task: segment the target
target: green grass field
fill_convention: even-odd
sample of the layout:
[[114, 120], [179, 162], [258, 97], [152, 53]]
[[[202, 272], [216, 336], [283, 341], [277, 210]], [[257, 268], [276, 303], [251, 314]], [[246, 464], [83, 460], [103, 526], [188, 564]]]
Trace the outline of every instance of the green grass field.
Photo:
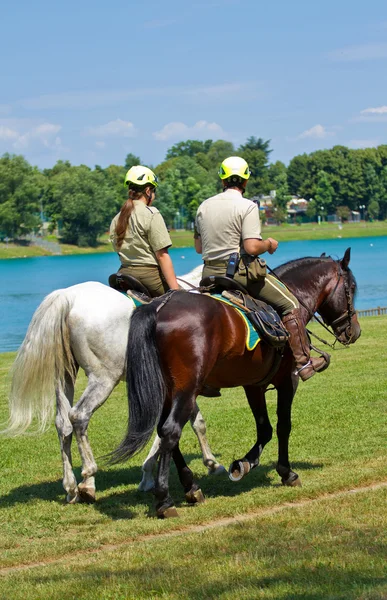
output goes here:
[[[145, 451], [127, 464], [108, 468], [101, 463], [96, 478], [98, 500], [95, 505], [65, 505], [58, 442], [54, 425], [43, 436], [26, 436], [10, 439], [0, 437], [0, 598], [171, 599], [354, 599], [370, 600], [387, 598], [386, 554], [387, 526], [386, 398], [387, 394], [386, 345], [387, 316], [362, 319], [362, 336], [353, 347], [333, 350], [330, 369], [300, 386], [293, 406], [293, 428], [290, 445], [290, 459], [304, 486], [300, 488], [283, 488], [275, 471], [277, 444], [275, 436], [263, 452], [261, 465], [239, 483], [233, 483], [224, 476], [207, 476], [195, 437], [188, 426], [182, 436], [182, 449], [208, 500], [201, 506], [187, 507], [174, 468], [171, 474], [171, 490], [181, 518], [159, 522], [155, 517], [153, 497], [137, 491]], [[255, 441], [255, 426], [242, 390], [224, 390], [220, 399], [199, 398], [199, 404], [207, 422], [207, 433], [213, 451], [225, 466], [244, 454]], [[124, 432], [127, 415], [125, 389], [122, 383], [90, 422], [90, 440], [97, 458], [117, 446]], [[7, 375], [15, 354], [0, 354], [0, 421], [6, 418]], [[268, 407], [273, 426], [276, 422], [274, 392], [268, 392]], [[78, 452], [73, 453], [78, 480], [80, 476]], [[79, 397], [85, 381], [82, 377], [77, 393]]]
[[[346, 223], [341, 228], [336, 224], [323, 222], [319, 225], [312, 223], [300, 225], [294, 225], [284, 224], [280, 226], [264, 226], [262, 232], [264, 237], [272, 237], [280, 241], [293, 241], [360, 237], [383, 236], [387, 235], [387, 221], [377, 222]], [[0, 243], [0, 259], [9, 258], [19, 258], [36, 256], [51, 255], [48, 250], [35, 246], [21, 246], [11, 243]], [[103, 235], [97, 247], [93, 248], [80, 248], [76, 246], [65, 244], [61, 244], [62, 255], [111, 252], [112, 248], [107, 235]], [[178, 248], [193, 246], [193, 232], [184, 230], [170, 231], [173, 247]], [[49, 241], [58, 241], [55, 236], [48, 236]]]

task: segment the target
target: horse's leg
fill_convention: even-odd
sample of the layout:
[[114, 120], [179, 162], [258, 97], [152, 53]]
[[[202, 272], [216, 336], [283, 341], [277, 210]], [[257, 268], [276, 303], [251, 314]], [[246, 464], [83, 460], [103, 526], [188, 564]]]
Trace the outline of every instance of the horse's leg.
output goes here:
[[210, 448], [206, 435], [206, 424], [204, 419], [196, 402], [195, 402], [193, 410], [190, 417], [190, 423], [198, 439], [199, 445], [200, 445], [203, 458], [203, 463], [208, 469], [209, 474], [220, 474], [226, 472], [226, 470], [215, 458]]
[[154, 489], [154, 484], [153, 471], [156, 464], [159, 454], [160, 442], [161, 440], [157, 434], [151, 448], [142, 466], [142, 479], [137, 490], [146, 492]]
[[69, 417], [69, 413], [73, 404], [74, 394], [74, 384], [70, 376], [65, 375], [65, 387], [64, 391], [61, 387], [56, 388], [56, 413], [55, 424], [57, 431], [60, 445], [63, 468], [63, 486], [67, 494], [66, 500], [70, 503], [74, 503], [79, 501], [79, 494], [76, 479], [72, 467], [71, 444], [72, 441], [73, 427]]
[[186, 500], [190, 504], [204, 502], [205, 498], [197, 483], [195, 483], [192, 472], [187, 465], [178, 445], [173, 450], [172, 456], [177, 469], [179, 478], [185, 493]]
[[116, 385], [117, 381], [112, 379], [107, 372], [103, 378], [100, 374], [97, 379], [93, 374], [89, 374], [88, 383], [87, 387], [77, 404], [70, 412], [70, 417], [77, 440], [82, 463], [82, 474], [83, 480], [78, 486], [79, 495], [81, 500], [88, 503], [95, 503], [95, 480], [94, 476], [97, 471], [97, 467], [88, 438], [87, 430], [90, 419], [92, 415], [107, 399]]
[[259, 463], [259, 459], [264, 447], [272, 439], [272, 427], [268, 416], [264, 388], [252, 385], [244, 387], [246, 395], [256, 423], [257, 441], [246, 455], [241, 459], [236, 460], [230, 465], [229, 472], [229, 478], [233, 481], [239, 481], [252, 469], [256, 467]]
[[[156, 499], [156, 510], [158, 518], [164, 518], [178, 516], [173, 500], [169, 494], [169, 477], [170, 463], [172, 455], [176, 457], [179, 475], [184, 481], [183, 485], [188, 485], [188, 480], [191, 488], [193, 485], [193, 479], [189, 481], [189, 475], [187, 471], [183, 472], [184, 466], [188, 469], [178, 447], [183, 427], [187, 422], [194, 407], [195, 397], [194, 392], [197, 387], [187, 390], [188, 385], [185, 390], [173, 394], [174, 399], [172, 403], [172, 408], [170, 412], [162, 414], [158, 427], [158, 432], [161, 441], [160, 446], [160, 455], [154, 491]], [[198, 492], [199, 488], [194, 491]], [[184, 464], [180, 461], [183, 460]]]
[[[206, 424], [204, 419], [196, 402], [190, 417], [190, 423], [198, 439], [201, 448], [203, 459], [203, 463], [208, 469], [209, 474], [221, 474], [227, 472], [223, 465], [218, 462], [212, 453], [206, 435]], [[153, 471], [156, 464], [159, 453], [160, 443], [160, 437], [156, 435], [154, 442], [142, 466], [142, 479], [137, 490], [146, 492], [154, 489], [154, 484]]]
[[278, 448], [278, 462], [276, 468], [277, 472], [281, 478], [283, 484], [289, 486], [301, 486], [301, 481], [297, 473], [291, 470], [288, 451], [291, 428], [291, 411], [292, 403], [298, 384], [298, 378], [290, 374], [277, 388], [278, 395], [277, 400], [277, 426]]

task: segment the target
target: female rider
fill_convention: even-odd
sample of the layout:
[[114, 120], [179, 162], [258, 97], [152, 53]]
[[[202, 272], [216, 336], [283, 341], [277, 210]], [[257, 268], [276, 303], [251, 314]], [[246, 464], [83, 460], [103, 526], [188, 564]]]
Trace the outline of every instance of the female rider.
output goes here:
[[121, 265], [119, 272], [135, 277], [147, 288], [152, 297], [160, 296], [170, 289], [179, 289], [171, 259], [168, 250], [172, 243], [163, 218], [159, 211], [152, 205], [155, 199], [155, 192], [158, 182], [156, 175], [148, 168], [144, 166], [138, 165], [130, 168], [126, 175], [125, 182], [128, 186], [128, 198], [117, 215], [113, 218], [110, 228], [110, 240], [120, 259]]

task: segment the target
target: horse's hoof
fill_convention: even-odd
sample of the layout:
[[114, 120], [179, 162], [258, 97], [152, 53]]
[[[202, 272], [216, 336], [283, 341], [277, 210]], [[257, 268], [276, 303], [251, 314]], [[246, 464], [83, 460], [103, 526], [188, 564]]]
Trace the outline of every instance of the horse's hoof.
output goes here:
[[229, 469], [229, 479], [234, 482], [240, 481], [251, 469], [250, 463], [246, 461], [238, 460], [232, 463]]
[[143, 478], [140, 483], [138, 487], [138, 491], [143, 492], [152, 492], [154, 489], [154, 480], [152, 479], [147, 479]]
[[195, 491], [191, 490], [185, 494], [186, 501], [190, 504], [202, 503], [205, 501], [205, 497], [200, 488]]
[[162, 507], [155, 512], [157, 512], [157, 516], [159, 519], [174, 518], [179, 517], [179, 515], [177, 511], [175, 506], [170, 506], [170, 507], [163, 509]]
[[75, 504], [80, 502], [80, 497], [78, 493], [72, 494], [68, 493], [66, 497], [66, 503], [71, 504]]
[[96, 501], [96, 495], [95, 488], [88, 487], [84, 486], [83, 487], [80, 483], [78, 487], [79, 491], [80, 501], [84, 503], [91, 504], [95, 503]]
[[301, 480], [299, 477], [296, 473], [291, 473], [287, 479], [283, 478], [281, 479], [282, 483], [284, 486], [293, 487], [301, 487], [302, 485]]
[[217, 465], [211, 468], [208, 468], [208, 474], [211, 475], [222, 475], [226, 473], [227, 475], [227, 471], [226, 469], [223, 465], [219, 464], [217, 464]]

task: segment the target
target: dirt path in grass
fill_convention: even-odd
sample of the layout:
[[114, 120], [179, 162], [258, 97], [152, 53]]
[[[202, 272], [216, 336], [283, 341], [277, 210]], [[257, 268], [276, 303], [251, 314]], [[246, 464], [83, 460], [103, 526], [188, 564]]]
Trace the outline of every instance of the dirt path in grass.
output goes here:
[[201, 533], [213, 529], [237, 524], [252, 520], [258, 517], [270, 516], [291, 509], [301, 509], [323, 500], [333, 500], [351, 495], [387, 488], [387, 481], [383, 481], [352, 489], [338, 492], [324, 494], [312, 499], [308, 499], [297, 502], [288, 502], [274, 507], [258, 510], [236, 517], [228, 517], [215, 520], [208, 524], [187, 526], [180, 529], [160, 534], [152, 534], [144, 535], [126, 540], [115, 544], [105, 544], [96, 549], [92, 549], [74, 552], [59, 557], [36, 562], [8, 567], [4, 568], [0, 568], [0, 576], [5, 576], [15, 572], [42, 567], [50, 566], [54, 564], [78, 562], [80, 556], [85, 557], [91, 557], [101, 552], [111, 552], [141, 542], [146, 542], [163, 540], [183, 535]]

